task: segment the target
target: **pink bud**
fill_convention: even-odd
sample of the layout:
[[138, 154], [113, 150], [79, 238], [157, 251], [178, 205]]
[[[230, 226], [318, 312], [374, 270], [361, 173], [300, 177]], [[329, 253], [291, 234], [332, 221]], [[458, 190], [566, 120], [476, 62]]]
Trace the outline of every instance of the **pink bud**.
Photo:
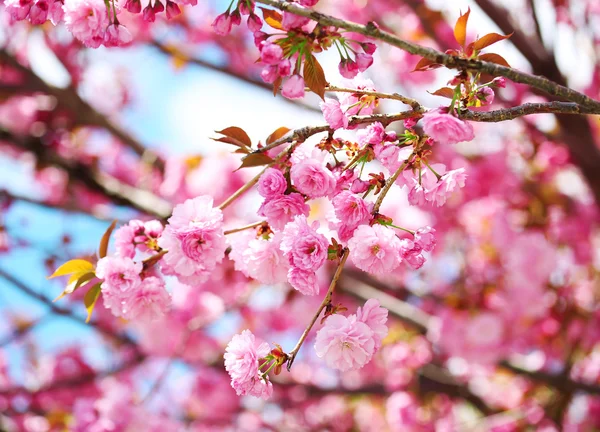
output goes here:
[[279, 76], [283, 77], [288, 76], [291, 74], [291, 63], [289, 59], [282, 59], [278, 66], [278, 72]]
[[231, 15], [231, 21], [232, 25], [237, 26], [241, 24], [241, 16], [239, 12], [239, 11], [235, 10]]
[[243, 1], [239, 3], [239, 10], [242, 16], [243, 15], [247, 15], [251, 14], [254, 10], [254, 2], [249, 2], [251, 3], [251, 7], [249, 8], [246, 1]]
[[361, 180], [362, 179], [355, 179], [352, 184], [351, 187], [351, 192], [358, 194], [366, 192], [369, 187], [369, 182]]
[[30, 9], [29, 18], [30, 22], [35, 25], [39, 25], [44, 23], [47, 19], [49, 6], [47, 0], [38, 0]]
[[362, 43], [361, 46], [366, 54], [370, 54], [371, 55], [375, 52], [377, 47], [376, 44], [369, 42], [364, 42], [366, 43]]
[[506, 86], [506, 79], [503, 77], [495, 77], [493, 81], [494, 85], [499, 88], [505, 88]]
[[282, 90], [282, 95], [287, 98], [292, 99], [304, 98], [304, 93], [305, 85], [304, 80], [301, 76], [296, 74], [291, 76], [284, 84]]
[[124, 3], [124, 8], [131, 13], [137, 13], [141, 12], [141, 1], [139, 0], [126, 0], [125, 5]]
[[271, 65], [267, 65], [261, 72], [261, 78], [262, 78], [264, 82], [269, 83], [269, 84], [274, 83], [278, 76], [277, 66]]
[[104, 45], [109, 47], [112, 46], [123, 46], [129, 44], [133, 38], [131, 34], [125, 26], [118, 24], [114, 24], [109, 26], [104, 36]]
[[179, 6], [171, 0], [167, 0], [166, 7], [166, 15], [167, 19], [170, 19], [175, 17], [181, 14], [181, 10]]
[[153, 7], [153, 10], [155, 14], [157, 14], [162, 12], [165, 10], [164, 6], [160, 1], [156, 1]]
[[319, 0], [298, 0], [298, 3], [306, 7], [312, 7], [316, 5], [317, 4]]
[[143, 13], [143, 17], [144, 21], [149, 22], [154, 22], [155, 20], [155, 14], [154, 10], [150, 4], [149, 4], [144, 8]]
[[262, 46], [262, 42], [266, 41], [268, 37], [269, 36], [265, 33], [261, 31], [255, 31], [253, 37], [254, 35], [254, 43], [256, 47], [260, 49]]
[[362, 72], [363, 72], [371, 66], [373, 62], [373, 57], [368, 54], [360, 53], [356, 55], [356, 62], [358, 69]]
[[215, 33], [222, 36], [227, 35], [230, 33], [232, 26], [232, 22], [231, 17], [228, 13], [224, 13], [216, 17], [212, 24], [213, 29]]
[[278, 45], [270, 42], [266, 42], [262, 45], [261, 54], [261, 61], [266, 64], [270, 65], [274, 65], [278, 64], [281, 60], [283, 55], [283, 49]]
[[353, 61], [349, 59], [343, 59], [340, 63], [338, 68], [340, 73], [344, 78], [351, 79], [355, 77], [358, 73], [358, 68], [357, 64]]
[[492, 88], [485, 86], [487, 87], [482, 87], [478, 90], [475, 97], [481, 101], [481, 105], [484, 106], [490, 105], [493, 103], [495, 95], [493, 89], [490, 89]]
[[418, 120], [414, 118], [410, 117], [412, 118], [405, 119], [404, 122], [404, 127], [407, 129], [414, 129], [414, 128], [416, 125]]
[[247, 23], [248, 28], [253, 32], [255, 32], [259, 31], [262, 27], [262, 21], [257, 15], [252, 13], [248, 18]]
[[389, 142], [393, 142], [397, 140], [397, 133], [394, 131], [390, 131], [392, 132], [387, 132], [384, 138], [385, 141]]

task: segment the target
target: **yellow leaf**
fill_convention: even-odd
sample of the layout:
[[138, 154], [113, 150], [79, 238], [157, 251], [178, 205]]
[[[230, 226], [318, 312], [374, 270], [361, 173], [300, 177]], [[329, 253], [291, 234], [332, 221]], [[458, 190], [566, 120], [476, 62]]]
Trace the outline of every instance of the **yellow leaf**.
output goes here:
[[85, 285], [96, 276], [94, 272], [78, 272], [71, 275], [68, 281], [67, 286], [60, 295], [53, 300], [54, 303], [67, 295], [70, 294], [80, 287]]
[[84, 303], [88, 314], [86, 320], [87, 324], [90, 320], [96, 303], [100, 295], [101, 289], [101, 282], [98, 282], [85, 294], [84, 299]]
[[86, 260], [80, 259], [74, 259], [69, 261], [68, 261], [59, 267], [48, 279], [72, 274], [77, 272], [81, 273], [94, 272], [94, 267], [92, 263]]

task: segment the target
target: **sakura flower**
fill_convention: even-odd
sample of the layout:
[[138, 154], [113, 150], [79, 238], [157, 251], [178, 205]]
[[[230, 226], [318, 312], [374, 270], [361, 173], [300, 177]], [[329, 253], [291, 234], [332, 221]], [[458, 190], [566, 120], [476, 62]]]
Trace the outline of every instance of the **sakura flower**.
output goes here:
[[397, 268], [401, 261], [400, 254], [400, 241], [393, 230], [380, 224], [373, 225], [375, 226], [362, 225], [357, 228], [348, 244], [350, 251], [349, 257], [356, 266], [363, 271], [375, 274], [383, 274], [388, 273]]
[[30, 12], [30, 10], [33, 4], [33, 0], [6, 0], [4, 4], [7, 12], [10, 16], [12, 20], [17, 21], [26, 19]]
[[258, 190], [259, 194], [265, 198], [269, 198], [274, 196], [281, 195], [286, 191], [287, 187], [287, 181], [281, 171], [277, 169], [273, 168], [268, 168], [261, 176], [258, 182]]
[[414, 236], [414, 243], [427, 252], [432, 251], [436, 244], [436, 240], [434, 234], [436, 232], [435, 229], [429, 226], [427, 226], [417, 230]]
[[64, 7], [64, 21], [67, 28], [75, 37], [89, 47], [96, 48], [104, 41], [104, 33], [109, 24], [109, 20], [106, 6], [102, 0], [65, 0]]
[[284, 228], [281, 244], [281, 249], [288, 258], [291, 265], [304, 270], [310, 270], [314, 271], [321, 267], [327, 258], [328, 252], [328, 240], [321, 234], [317, 233], [318, 222], [309, 227], [305, 216], [301, 215], [296, 217], [293, 222], [288, 223]]
[[259, 369], [259, 360], [267, 356], [271, 350], [267, 343], [258, 341], [252, 332], [248, 330], [244, 330], [241, 334], [235, 334], [227, 346], [224, 354], [225, 368], [231, 378], [231, 384], [238, 396], [247, 395], [268, 399], [272, 394], [272, 385], [267, 376], [263, 378]]
[[284, 255], [280, 248], [281, 238], [281, 233], [276, 233], [271, 239], [255, 238], [250, 241], [242, 254], [246, 269], [247, 275], [265, 284], [272, 284], [287, 282], [287, 274], [289, 267], [288, 259]]
[[232, 21], [231, 16], [226, 12], [216, 17], [212, 24], [213, 29], [216, 34], [223, 36], [228, 35], [231, 31], [232, 25]]
[[298, 99], [304, 97], [305, 90], [305, 86], [304, 79], [299, 75], [293, 75], [286, 80], [282, 87], [282, 91], [281, 92], [284, 97], [291, 99]]
[[455, 144], [460, 142], [473, 140], [474, 136], [474, 131], [472, 125], [451, 115], [437, 111], [430, 111], [424, 115], [422, 120], [424, 132], [440, 144]]
[[159, 318], [165, 315], [171, 303], [171, 298], [165, 287], [165, 282], [162, 278], [156, 277], [147, 277], [128, 295], [124, 305], [123, 304], [124, 317], [131, 320], [138, 319], [144, 321], [151, 321]]
[[314, 198], [326, 196], [334, 192], [336, 185], [336, 180], [333, 174], [321, 161], [313, 159], [305, 159], [300, 163], [294, 164], [291, 169], [291, 180], [298, 191], [312, 198]]
[[357, 67], [360, 72], [363, 72], [370, 67], [373, 63], [373, 59], [372, 55], [364, 53], [360, 53], [356, 55], [356, 61]]
[[175, 207], [172, 215], [168, 220], [168, 224], [158, 242], [159, 246], [168, 251], [161, 261], [165, 274], [174, 274], [184, 283], [196, 284], [207, 280], [210, 273], [223, 259], [225, 250], [227, 246], [223, 231], [222, 214], [220, 210], [212, 207], [213, 199], [207, 196], [202, 196], [193, 199], [189, 199]]
[[463, 167], [455, 170], [449, 171], [443, 175], [434, 187], [426, 191], [425, 198], [429, 201], [434, 203], [438, 206], [445, 204], [447, 197], [456, 190], [465, 186], [465, 181], [467, 176]]
[[371, 328], [375, 342], [375, 350], [377, 350], [381, 347], [381, 343], [388, 333], [388, 328], [386, 324], [388, 316], [388, 310], [380, 306], [379, 300], [369, 299], [362, 308], [358, 307], [356, 314], [357, 320], [366, 324]]
[[333, 204], [336, 217], [340, 221], [336, 227], [341, 240], [346, 242], [353, 234], [355, 229], [360, 225], [369, 223], [372, 217], [371, 212], [372, 204], [368, 204], [360, 197], [348, 191], [344, 191], [333, 198]]
[[140, 277], [139, 275], [142, 270], [142, 263], [136, 262], [129, 258], [123, 257], [113, 257], [109, 256], [103, 258], [98, 261], [95, 273], [98, 278], [103, 280], [103, 287], [110, 287], [122, 291], [127, 291], [140, 282]]
[[268, 65], [277, 65], [281, 61], [283, 56], [283, 52], [282, 48], [278, 45], [270, 42], [267, 42], [263, 44], [261, 51], [261, 61]]
[[416, 270], [422, 267], [425, 262], [425, 258], [422, 254], [422, 247], [418, 244], [411, 240], [407, 239], [402, 239], [400, 242], [400, 253], [401, 259], [407, 263], [411, 267]]
[[357, 63], [350, 59], [343, 59], [338, 66], [339, 73], [345, 78], [350, 79], [354, 78], [358, 74], [359, 70]]
[[286, 224], [298, 215], [303, 215], [307, 216], [309, 212], [309, 208], [301, 194], [295, 193], [287, 195], [282, 195], [269, 198], [264, 201], [258, 211], [259, 215], [267, 218], [269, 225], [276, 229], [283, 229]]
[[319, 104], [322, 111], [325, 119], [330, 126], [334, 129], [347, 128], [348, 126], [348, 118], [344, 114], [341, 109], [340, 102], [334, 99], [329, 98], [325, 98], [325, 100]]
[[370, 361], [375, 350], [375, 344], [374, 333], [368, 325], [363, 322], [357, 320], [355, 314], [348, 317], [339, 314], [335, 314], [327, 318], [323, 327], [317, 332], [315, 344], [315, 348], [317, 356], [324, 359], [326, 363], [329, 367], [343, 371], [355, 370], [361, 368]]
[[303, 294], [311, 296], [319, 294], [320, 288], [315, 272], [310, 270], [303, 270], [296, 267], [292, 267], [288, 272], [287, 278], [291, 286]]
[[369, 125], [364, 129], [360, 130], [357, 134], [357, 138], [359, 142], [363, 146], [367, 144], [380, 144], [384, 139], [386, 135], [385, 128], [380, 122], [376, 122]]

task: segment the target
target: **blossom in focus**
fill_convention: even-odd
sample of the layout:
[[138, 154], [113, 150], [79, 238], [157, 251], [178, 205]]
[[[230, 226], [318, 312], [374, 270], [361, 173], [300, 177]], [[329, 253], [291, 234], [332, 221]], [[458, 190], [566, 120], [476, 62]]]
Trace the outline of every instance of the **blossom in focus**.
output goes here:
[[425, 133], [436, 141], [443, 145], [450, 144], [454, 144], [465, 141], [470, 141], [474, 139], [474, 132], [473, 127], [470, 123], [461, 120], [452, 115], [435, 111], [431, 111], [424, 114], [422, 121], [423, 129]]
[[350, 251], [349, 257], [356, 266], [363, 271], [375, 274], [383, 274], [388, 273], [397, 268], [401, 261], [400, 252], [400, 240], [392, 229], [379, 224], [372, 225], [374, 226], [363, 225], [359, 226], [354, 233], [348, 244]]

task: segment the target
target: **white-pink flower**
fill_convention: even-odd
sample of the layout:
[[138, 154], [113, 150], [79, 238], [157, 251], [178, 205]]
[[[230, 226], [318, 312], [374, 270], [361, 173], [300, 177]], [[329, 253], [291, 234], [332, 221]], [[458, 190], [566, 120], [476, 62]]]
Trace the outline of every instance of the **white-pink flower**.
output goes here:
[[329, 367], [343, 371], [354, 370], [361, 368], [370, 361], [375, 350], [375, 343], [374, 334], [370, 327], [363, 322], [357, 320], [355, 314], [348, 317], [342, 315], [334, 314], [326, 319], [325, 324], [316, 334], [315, 348], [317, 356], [324, 359], [326, 363]]
[[334, 129], [347, 128], [349, 122], [348, 118], [342, 111], [339, 101], [329, 98], [325, 98], [324, 102], [320, 102], [320, 107], [324, 117], [328, 124]]
[[104, 40], [104, 34], [110, 22], [108, 16], [106, 5], [102, 0], [66, 0], [63, 7], [64, 13], [64, 21], [67, 28], [75, 37], [89, 47], [96, 48], [100, 46]]
[[128, 319], [133, 320], [151, 321], [163, 317], [167, 312], [171, 303], [171, 297], [165, 287], [165, 281], [161, 278], [152, 276], [146, 278], [131, 291], [125, 300], [123, 306], [123, 316]]
[[325, 237], [317, 232], [318, 222], [314, 222], [312, 227], [309, 225], [305, 216], [301, 215], [296, 217], [293, 222], [288, 223], [284, 229], [280, 248], [288, 258], [291, 265], [301, 269], [315, 271], [320, 268], [327, 259], [329, 243]]
[[158, 241], [159, 246], [168, 251], [161, 261], [162, 268], [165, 273], [177, 276], [181, 282], [191, 284], [201, 283], [208, 279], [210, 273], [223, 259], [227, 245], [223, 230], [222, 213], [219, 209], [212, 207], [213, 199], [207, 196], [203, 196], [187, 200], [183, 203], [176, 206], [167, 226]]
[[329, 195], [335, 191], [336, 185], [336, 179], [332, 172], [326, 167], [324, 163], [319, 160], [310, 158], [312, 159], [305, 159], [300, 162], [293, 165], [290, 172], [292, 181], [297, 190], [311, 198], [316, 198]]
[[257, 341], [253, 333], [249, 330], [245, 330], [240, 334], [235, 334], [227, 346], [224, 354], [225, 364], [225, 368], [231, 378], [231, 384], [238, 395], [249, 395], [262, 398], [267, 399], [272, 395], [272, 385], [267, 376], [263, 378], [259, 369], [259, 360], [267, 356], [271, 352], [268, 343]]
[[270, 284], [283, 283], [287, 281], [287, 274], [290, 266], [288, 260], [280, 248], [281, 238], [281, 233], [276, 233], [270, 239], [266, 240], [263, 237], [251, 239], [242, 254], [242, 258], [244, 262], [247, 275], [265, 284]]
[[375, 224], [374, 226], [362, 225], [357, 228], [348, 244], [350, 251], [349, 257], [356, 266], [363, 271], [375, 274], [383, 274], [388, 273], [397, 268], [401, 261], [400, 254], [400, 241], [393, 230], [380, 224]]
[[424, 132], [440, 144], [455, 144], [460, 142], [473, 140], [474, 136], [474, 131], [472, 125], [451, 115], [437, 111], [430, 111], [423, 115], [422, 123]]
[[373, 299], [369, 299], [363, 306], [358, 308], [356, 314], [357, 320], [364, 323], [370, 327], [374, 334], [375, 346], [375, 350], [378, 350], [381, 346], [382, 340], [388, 335], [388, 328], [386, 324], [388, 316], [388, 310], [380, 306], [380, 301]]

